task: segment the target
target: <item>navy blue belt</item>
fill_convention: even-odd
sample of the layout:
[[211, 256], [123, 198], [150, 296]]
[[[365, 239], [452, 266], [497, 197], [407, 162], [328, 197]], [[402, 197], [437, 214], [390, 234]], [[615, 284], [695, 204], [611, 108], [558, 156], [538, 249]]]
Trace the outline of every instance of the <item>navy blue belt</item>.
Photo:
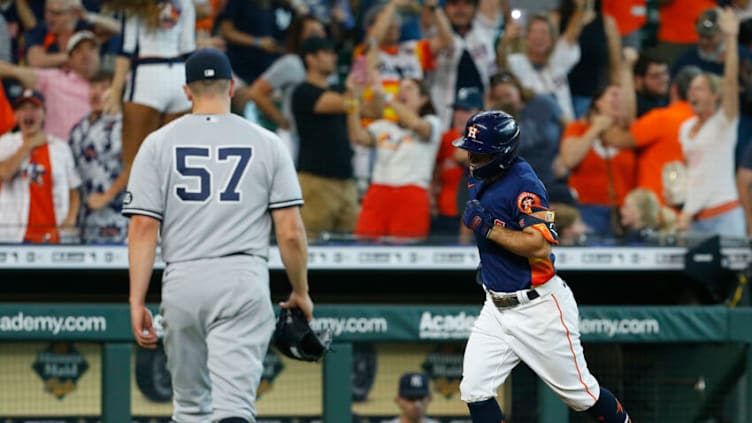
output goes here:
[[268, 260], [268, 258], [263, 256], [251, 253], [245, 252], [237, 252], [233, 253], [230, 253], [219, 257], [225, 258], [223, 257], [242, 256], [255, 257], [260, 258], [264, 260]]
[[182, 55], [177, 57], [151, 57], [139, 58], [134, 60], [134, 65], [164, 64], [169, 64], [182, 63], [186, 60]]

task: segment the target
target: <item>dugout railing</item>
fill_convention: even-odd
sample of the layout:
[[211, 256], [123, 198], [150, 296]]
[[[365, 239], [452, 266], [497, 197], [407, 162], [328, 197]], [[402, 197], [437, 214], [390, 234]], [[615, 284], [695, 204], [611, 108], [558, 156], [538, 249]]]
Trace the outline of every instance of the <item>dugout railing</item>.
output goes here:
[[[464, 342], [480, 307], [408, 305], [392, 306], [368, 305], [317, 305], [314, 327], [331, 326], [335, 331], [335, 342], [322, 367], [322, 421], [329, 423], [350, 422], [352, 413], [351, 376], [354, 343], [365, 342], [413, 343], [418, 342]], [[131, 423], [131, 360], [133, 348], [128, 305], [54, 304], [0, 304], [0, 342], [67, 341], [100, 343], [102, 347], [101, 417], [103, 423]], [[752, 308], [733, 309], [721, 306], [687, 307], [683, 306], [615, 307], [582, 306], [581, 311], [581, 328], [583, 343], [613, 343], [688, 344], [731, 343], [744, 345], [745, 357], [742, 396], [734, 421], [752, 423]], [[538, 390], [538, 422], [568, 422], [568, 410], [548, 388]]]

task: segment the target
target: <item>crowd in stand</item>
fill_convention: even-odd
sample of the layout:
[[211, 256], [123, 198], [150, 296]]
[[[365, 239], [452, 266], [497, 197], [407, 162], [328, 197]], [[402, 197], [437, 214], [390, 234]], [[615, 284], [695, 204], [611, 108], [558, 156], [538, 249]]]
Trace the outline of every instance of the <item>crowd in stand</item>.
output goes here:
[[[467, 157], [450, 143], [464, 133], [467, 119], [480, 110], [501, 109], [517, 117], [521, 128], [520, 155], [530, 163], [548, 189], [562, 244], [575, 244], [591, 238], [640, 242], [683, 233], [746, 238], [752, 231], [752, 0], [659, 0], [656, 38], [646, 36], [649, 7], [647, 0], [551, 0], [551, 10], [512, 9], [505, 0], [0, 0], [0, 243], [124, 243], [128, 222], [120, 214], [131, 163], [145, 135], [191, 110], [183, 90], [183, 58], [200, 46], [226, 50], [239, 86], [233, 100], [233, 111], [278, 133], [295, 160], [305, 202], [302, 213], [311, 241], [352, 236], [360, 240], [468, 240], [459, 218], [467, 198]], [[183, 163], [185, 177], [200, 175], [192, 163]]]

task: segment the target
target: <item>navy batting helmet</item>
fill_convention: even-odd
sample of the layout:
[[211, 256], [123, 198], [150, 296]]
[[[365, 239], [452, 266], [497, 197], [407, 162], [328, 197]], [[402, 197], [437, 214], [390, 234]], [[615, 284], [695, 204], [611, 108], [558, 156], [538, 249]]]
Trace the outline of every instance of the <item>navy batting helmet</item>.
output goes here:
[[509, 168], [517, 156], [520, 130], [514, 118], [503, 111], [483, 111], [472, 116], [467, 122], [464, 136], [453, 142], [454, 146], [474, 153], [494, 155], [493, 159], [488, 163], [476, 168], [471, 169], [472, 175], [478, 178], [488, 178], [496, 175]]

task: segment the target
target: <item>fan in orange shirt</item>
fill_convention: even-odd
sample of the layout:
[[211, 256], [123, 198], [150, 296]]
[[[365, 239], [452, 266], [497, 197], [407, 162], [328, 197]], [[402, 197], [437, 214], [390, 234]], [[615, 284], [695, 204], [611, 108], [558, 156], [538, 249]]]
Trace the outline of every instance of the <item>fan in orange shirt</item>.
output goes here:
[[43, 94], [27, 89], [13, 104], [20, 131], [4, 135], [0, 139], [0, 223], [0, 242], [57, 243], [61, 241], [61, 229], [65, 229], [66, 234], [74, 234], [80, 199], [78, 189], [81, 180], [75, 170], [73, 155], [67, 142], [45, 133], [43, 127], [45, 112]]
[[691, 107], [687, 100], [689, 86], [693, 78], [701, 73], [700, 69], [694, 66], [689, 66], [682, 69], [677, 75], [670, 88], [670, 95], [671, 103], [666, 107], [654, 109], [635, 121], [630, 128], [633, 137], [625, 137], [617, 141], [613, 145], [620, 148], [637, 148], [637, 187], [649, 189], [654, 192], [662, 204], [668, 204], [664, 196], [663, 177], [663, 169], [668, 163], [684, 161], [681, 145], [679, 141], [679, 128], [682, 122], [690, 118], [693, 114]]
[[576, 193], [583, 220], [595, 233], [607, 236], [617, 235], [615, 226], [617, 209], [628, 192], [635, 187], [635, 152], [631, 149], [620, 149], [613, 146], [615, 138], [632, 138], [629, 130], [618, 122], [624, 115], [622, 104], [622, 92], [633, 88], [609, 85], [596, 94], [589, 110], [585, 117], [568, 125], [563, 135], [560, 152], [562, 163], [570, 169], [569, 185]]

